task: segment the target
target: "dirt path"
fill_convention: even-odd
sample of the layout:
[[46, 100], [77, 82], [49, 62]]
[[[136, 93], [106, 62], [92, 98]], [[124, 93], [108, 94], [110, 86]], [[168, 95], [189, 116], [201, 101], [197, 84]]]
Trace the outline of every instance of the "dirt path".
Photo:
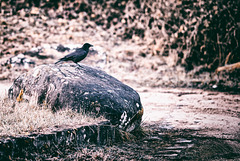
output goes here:
[[0, 84], [0, 95], [3, 96], [7, 96], [8, 90], [12, 84], [11, 82], [5, 81], [1, 81]]
[[147, 124], [157, 124], [160, 128], [173, 129], [187, 129], [196, 130], [198, 135], [202, 135], [219, 138], [232, 139], [240, 139], [239, 135], [240, 131], [240, 96], [226, 93], [206, 91], [194, 89], [180, 89], [161, 89], [139, 90], [145, 111], [143, 117], [143, 122]]
[[[240, 96], [227, 93], [206, 91], [195, 89], [179, 89], [181, 88], [169, 89], [165, 88], [163, 89], [160, 88], [156, 89], [138, 89], [141, 97], [144, 108], [143, 123], [144, 126], [150, 128], [154, 132], [150, 135], [152, 140], [147, 142], [155, 143], [158, 139], [162, 140], [156, 144], [164, 144], [153, 154], [149, 154], [155, 159], [159, 159], [159, 157], [163, 157], [165, 159], [180, 159], [195, 160], [200, 158], [210, 160], [232, 159], [236, 160], [240, 159]], [[152, 149], [153, 151], [156, 149], [153, 145]]]

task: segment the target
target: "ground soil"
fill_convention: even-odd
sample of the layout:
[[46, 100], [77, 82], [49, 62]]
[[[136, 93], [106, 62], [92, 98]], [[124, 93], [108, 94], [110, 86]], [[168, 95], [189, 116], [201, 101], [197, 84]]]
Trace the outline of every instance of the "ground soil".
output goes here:
[[[142, 103], [144, 107], [144, 112], [142, 124], [142, 130], [145, 135], [136, 135], [137, 138], [128, 140], [110, 145], [99, 146], [94, 144], [86, 145], [79, 147], [70, 146], [65, 149], [61, 149], [55, 154], [50, 153], [38, 154], [31, 154], [29, 158], [50, 159], [81, 159], [86, 160], [90, 159], [113, 160], [132, 160], [146, 159], [157, 160], [161, 159], [165, 160], [174, 159], [193, 160], [200, 159], [213, 160], [240, 159], [240, 106], [239, 108], [240, 97], [238, 94], [234, 94], [212, 91], [205, 91], [200, 89], [180, 88], [155, 88], [143, 87], [135, 89], [140, 93]], [[1, 93], [6, 93], [11, 84], [10, 82], [0, 82]]]

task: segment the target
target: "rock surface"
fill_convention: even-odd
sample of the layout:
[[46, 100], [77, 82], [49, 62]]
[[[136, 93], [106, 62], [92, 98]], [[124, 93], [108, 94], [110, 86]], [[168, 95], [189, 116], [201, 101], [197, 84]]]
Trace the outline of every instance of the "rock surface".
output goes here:
[[[0, 138], [0, 160], [9, 160], [9, 158], [28, 158], [29, 156], [35, 158], [35, 154], [39, 152], [46, 152], [55, 153], [56, 149], [67, 147], [76, 146], [80, 146], [84, 144], [93, 143], [97, 144], [102, 145], [109, 143], [114, 142], [116, 137], [118, 133], [116, 129], [108, 125], [98, 124], [88, 125], [76, 127], [74, 129], [70, 128], [65, 129], [61, 129], [54, 131], [50, 131], [46, 133], [40, 134], [34, 134], [27, 136], [9, 137], [4, 139]], [[32, 154], [29, 153], [34, 153]]]
[[101, 70], [92, 68], [84, 65], [68, 64], [55, 65], [49, 64], [51, 65], [42, 65], [27, 73], [20, 75], [9, 89], [9, 97], [13, 99], [17, 99], [17, 101], [26, 100], [30, 102], [34, 101], [49, 107], [54, 111], [64, 108], [70, 108], [82, 112], [86, 112], [98, 116], [103, 115], [110, 120], [112, 124], [117, 125], [121, 128], [128, 131], [135, 129], [135, 127], [139, 126], [143, 112], [143, 108], [141, 104], [139, 95], [136, 91]]

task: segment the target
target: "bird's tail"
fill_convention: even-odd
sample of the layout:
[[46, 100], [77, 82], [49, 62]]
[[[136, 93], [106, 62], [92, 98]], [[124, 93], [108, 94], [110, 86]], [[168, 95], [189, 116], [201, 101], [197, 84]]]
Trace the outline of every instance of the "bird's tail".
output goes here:
[[60, 60], [54, 63], [57, 64], [62, 61]]
[[55, 64], [56, 64], [62, 61], [65, 61], [65, 58], [62, 58], [58, 60]]

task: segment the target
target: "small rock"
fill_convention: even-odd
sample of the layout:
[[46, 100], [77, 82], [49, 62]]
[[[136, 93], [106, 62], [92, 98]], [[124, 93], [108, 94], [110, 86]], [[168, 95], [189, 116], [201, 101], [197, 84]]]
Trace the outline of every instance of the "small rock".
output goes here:
[[32, 7], [31, 12], [29, 12], [33, 15], [38, 15], [39, 13], [39, 8], [35, 7]]
[[58, 45], [56, 50], [60, 52], [70, 51], [69, 50], [71, 49], [67, 47], [64, 47], [64, 46], [60, 44], [61, 45]]

